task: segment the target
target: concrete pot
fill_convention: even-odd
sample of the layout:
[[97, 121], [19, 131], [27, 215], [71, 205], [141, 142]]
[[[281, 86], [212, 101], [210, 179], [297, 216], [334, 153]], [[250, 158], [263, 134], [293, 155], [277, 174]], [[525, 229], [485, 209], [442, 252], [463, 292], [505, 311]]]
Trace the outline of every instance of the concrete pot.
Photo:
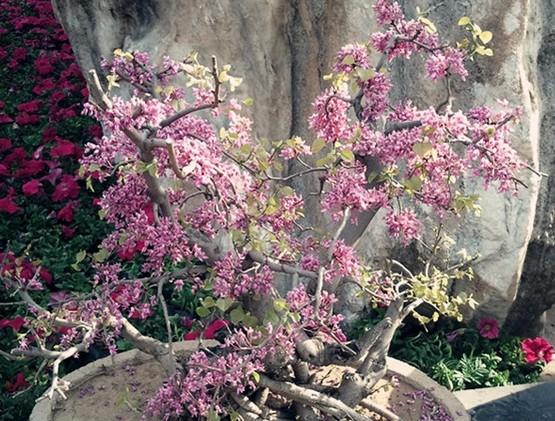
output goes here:
[[[46, 399], [37, 403], [30, 417], [30, 421], [79, 421], [84, 420], [121, 421], [140, 421], [142, 416], [142, 406], [164, 382], [164, 374], [162, 368], [152, 357], [137, 350], [132, 350], [95, 361], [65, 376], [63, 379], [71, 383], [67, 401], [56, 400], [53, 405]], [[470, 421], [470, 417], [459, 400], [448, 390], [431, 379], [418, 369], [396, 359], [388, 358], [388, 375], [376, 385], [378, 390], [371, 398], [384, 406], [389, 406], [395, 409], [403, 419], [418, 419], [421, 403], [414, 403], [409, 396], [411, 392], [426, 390], [435, 402], [439, 403], [455, 421]], [[185, 356], [193, 352], [198, 348], [198, 341], [185, 341], [174, 344], [174, 350]], [[393, 387], [390, 380], [393, 375], [399, 380], [399, 386]], [[345, 370], [337, 366], [334, 370]], [[208, 341], [210, 346], [214, 341]], [[336, 378], [340, 378], [340, 372]]]

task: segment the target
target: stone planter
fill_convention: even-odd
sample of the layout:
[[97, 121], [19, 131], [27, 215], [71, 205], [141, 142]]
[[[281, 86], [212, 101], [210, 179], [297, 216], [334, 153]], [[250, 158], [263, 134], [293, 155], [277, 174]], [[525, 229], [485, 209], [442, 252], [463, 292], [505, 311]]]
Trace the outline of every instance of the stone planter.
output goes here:
[[[114, 356], [100, 359], [73, 372], [63, 378], [71, 383], [67, 401], [57, 400], [52, 406], [49, 400], [41, 400], [35, 407], [29, 421], [79, 421], [84, 420], [121, 421], [140, 421], [142, 416], [142, 407], [161, 385], [164, 379], [164, 373], [160, 366], [152, 357], [137, 350], [132, 350]], [[452, 393], [432, 380], [419, 370], [396, 359], [388, 358], [388, 377], [377, 384], [378, 391], [372, 394], [372, 399], [384, 406], [391, 406], [402, 419], [419, 419], [423, 399], [412, 396], [427, 391], [428, 400], [438, 402], [455, 421], [471, 421], [469, 416], [460, 402]], [[198, 341], [187, 341], [174, 344], [175, 351], [185, 356], [198, 348]], [[390, 380], [393, 375], [399, 380], [399, 386], [393, 387]]]

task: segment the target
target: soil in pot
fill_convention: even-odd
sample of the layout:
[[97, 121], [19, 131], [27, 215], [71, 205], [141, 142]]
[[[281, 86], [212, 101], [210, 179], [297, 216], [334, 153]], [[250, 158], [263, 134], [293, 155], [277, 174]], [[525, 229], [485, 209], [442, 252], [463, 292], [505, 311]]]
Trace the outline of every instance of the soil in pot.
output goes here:
[[[58, 400], [52, 414], [49, 401], [44, 401], [37, 405], [31, 417], [31, 421], [74, 421], [78, 420], [127, 421], [140, 421], [148, 399], [154, 395], [165, 379], [165, 375], [160, 365], [150, 357], [137, 351], [119, 354], [114, 361], [108, 358], [97, 361], [69, 375], [72, 382], [72, 389], [67, 393], [68, 399], [64, 401]], [[404, 378], [406, 373], [402, 372], [398, 377], [389, 375], [378, 383], [372, 395], [367, 399], [393, 411], [404, 421], [432, 420], [441, 421], [456, 420], [469, 420], [465, 415], [450, 417], [449, 412], [434, 400], [433, 389], [420, 388]], [[324, 367], [317, 372], [317, 381], [326, 386], [338, 386], [345, 367]], [[195, 344], [180, 343], [179, 351], [186, 354], [197, 348]], [[386, 419], [362, 407], [360, 411], [373, 420], [380, 421]]]

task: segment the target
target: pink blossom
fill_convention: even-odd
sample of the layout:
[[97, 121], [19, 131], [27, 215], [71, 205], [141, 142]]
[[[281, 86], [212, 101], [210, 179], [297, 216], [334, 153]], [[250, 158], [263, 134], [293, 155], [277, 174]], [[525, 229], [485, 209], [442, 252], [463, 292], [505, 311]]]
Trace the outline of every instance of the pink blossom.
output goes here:
[[[334, 72], [340, 72], [351, 73], [356, 67], [368, 69], [370, 66], [367, 49], [364, 45], [358, 44], [348, 44], [341, 48], [337, 54], [336, 61], [334, 65]], [[350, 58], [347, 61], [346, 58]]]
[[346, 93], [338, 93], [329, 88], [320, 95], [313, 103], [314, 112], [309, 119], [309, 127], [316, 132], [318, 136], [328, 142], [332, 142], [348, 138], [352, 135], [349, 126], [349, 120], [347, 116], [347, 111], [350, 105], [347, 101], [338, 98]]
[[401, 239], [403, 244], [407, 245], [414, 239], [419, 238], [421, 230], [421, 224], [413, 210], [405, 210], [404, 211], [396, 212], [390, 211], [386, 216], [386, 223], [389, 232], [392, 237]]

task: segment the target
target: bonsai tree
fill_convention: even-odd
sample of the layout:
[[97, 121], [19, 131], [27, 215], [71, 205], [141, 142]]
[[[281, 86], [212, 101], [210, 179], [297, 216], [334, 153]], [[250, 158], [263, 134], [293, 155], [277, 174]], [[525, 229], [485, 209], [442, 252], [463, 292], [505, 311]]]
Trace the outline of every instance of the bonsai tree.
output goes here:
[[[458, 21], [466, 36], [454, 46], [442, 43], [432, 22], [421, 12], [416, 19], [407, 20], [397, 2], [377, 0], [373, 8], [383, 31], [373, 34], [366, 45], [350, 44], [340, 50], [328, 79], [330, 87], [314, 100], [314, 113], [308, 121], [314, 135], [308, 143], [298, 137], [270, 142], [257, 139], [251, 131], [251, 121], [241, 113], [253, 100], [234, 98], [234, 91], [242, 79], [231, 75], [229, 66], [218, 67], [215, 57], [207, 68], [193, 55], [177, 62], [168, 57], [155, 64], [145, 52], [116, 50], [112, 59], [101, 63], [106, 75], [90, 72], [90, 101], [85, 110], [101, 122], [106, 135], [86, 147], [81, 175], [89, 180], [111, 181], [100, 202], [100, 214], [115, 228], [94, 255], [78, 254], [75, 268], [85, 257], [95, 260], [94, 292], [42, 306], [33, 299], [33, 291], [43, 288], [38, 276], [21, 276], [22, 257], [11, 256], [2, 266], [2, 284], [29, 305], [26, 333], [12, 355], [44, 358], [52, 363], [52, 383], [44, 397], [65, 396], [68, 386], [59, 376], [60, 364], [102, 340], [114, 354], [120, 337], [160, 361], [169, 379], [147, 406], [150, 414], [158, 418], [305, 419], [342, 418], [369, 420], [359, 409], [365, 407], [389, 419], [399, 419], [394, 413], [365, 399], [387, 371], [386, 356], [396, 330], [410, 314], [424, 321], [444, 315], [461, 318], [460, 306], [475, 304], [470, 295], [449, 296], [451, 282], [472, 277], [468, 256], [455, 260], [444, 253], [447, 240], [441, 227], [444, 220], [479, 210], [478, 196], [464, 194], [460, 181], [465, 177], [480, 178], [485, 186], [495, 185], [500, 192], [515, 193], [519, 183], [515, 173], [526, 166], [510, 146], [510, 134], [522, 111], [502, 102], [494, 109], [481, 105], [469, 110], [453, 110], [451, 80], [468, 77], [464, 61], [493, 53], [488, 44], [493, 34], [483, 31], [466, 16]], [[404, 245], [417, 241], [424, 252], [421, 270], [415, 272], [395, 260], [377, 269], [360, 260], [353, 246], [357, 238], [348, 227], [357, 224], [361, 233], [381, 208], [390, 234]], [[393, 83], [387, 69], [394, 60], [408, 60], [417, 54], [425, 59], [425, 69], [414, 68], [446, 90], [444, 101], [419, 110], [409, 99], [394, 102], [388, 97]], [[178, 339], [166, 299], [187, 284], [203, 298], [196, 310], [199, 348], [185, 360], [179, 360], [171, 343]], [[356, 340], [349, 340], [343, 331], [343, 316], [334, 311], [337, 289], [348, 282], [356, 286], [359, 295], [370, 304], [387, 308], [384, 319]], [[163, 311], [167, 341], [161, 341], [141, 333], [129, 319], [147, 319], [158, 305]], [[329, 224], [325, 228], [308, 226], [302, 212], [307, 196], [315, 196]], [[319, 366], [345, 366], [338, 387], [323, 386], [314, 374]], [[316, 175], [320, 181], [319, 192], [295, 192], [294, 179]], [[121, 263], [139, 255], [139, 276], [130, 276]], [[222, 340], [217, 344], [205, 341], [207, 326], [220, 328]], [[431, 240], [425, 238], [422, 219], [438, 221]], [[434, 310], [419, 314], [423, 302]]]

